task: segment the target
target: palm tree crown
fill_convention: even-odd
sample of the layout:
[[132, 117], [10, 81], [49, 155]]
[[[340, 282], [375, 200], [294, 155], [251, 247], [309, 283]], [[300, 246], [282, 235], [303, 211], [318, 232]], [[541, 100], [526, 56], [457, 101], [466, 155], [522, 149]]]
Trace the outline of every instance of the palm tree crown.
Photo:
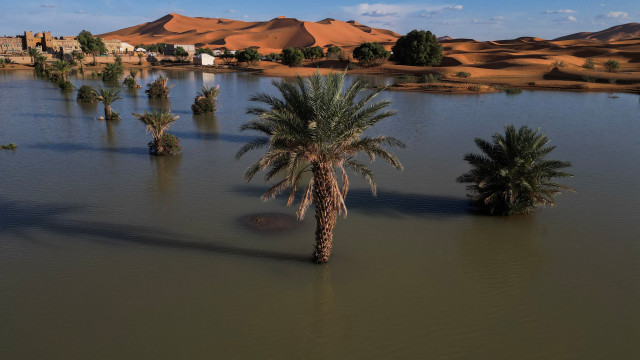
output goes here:
[[565, 185], [555, 183], [553, 179], [561, 177], [569, 177], [573, 175], [559, 170], [571, 166], [570, 162], [554, 160], [547, 160], [543, 158], [556, 147], [547, 145], [550, 141], [547, 136], [526, 126], [517, 129], [512, 125], [506, 125], [504, 135], [497, 133], [492, 136], [492, 143], [479, 138], [474, 139], [476, 144], [484, 154], [466, 154], [464, 158], [472, 167], [470, 171], [457, 178], [457, 182], [473, 184], [466, 187], [471, 191], [472, 204], [492, 214], [501, 215], [509, 215], [527, 212], [536, 206], [555, 204], [553, 196], [561, 193], [561, 190], [574, 191]]
[[66, 82], [66, 76], [73, 68], [70, 62], [63, 60], [58, 60], [52, 65], [52, 69], [57, 73], [60, 74], [62, 82]]
[[[254, 130], [264, 134], [242, 147], [237, 154], [237, 158], [252, 150], [266, 147], [266, 153], [246, 170], [245, 177], [248, 182], [260, 171], [267, 170], [265, 181], [277, 178], [283, 178], [263, 194], [263, 200], [270, 199], [289, 188], [291, 189], [288, 200], [289, 205], [293, 203], [296, 190], [306, 173], [311, 175], [303, 194], [297, 213], [301, 220], [310, 204], [314, 202], [317, 222], [316, 243], [313, 260], [319, 263], [327, 262], [331, 251], [332, 232], [338, 212], [346, 211], [345, 199], [349, 186], [348, 169], [364, 177], [375, 196], [376, 186], [372, 171], [354, 157], [363, 152], [372, 162], [378, 156], [397, 169], [402, 169], [402, 163], [383, 146], [406, 147], [403, 143], [389, 136], [362, 136], [363, 132], [380, 121], [393, 115], [393, 111], [384, 110], [391, 102], [387, 100], [370, 103], [384, 88], [364, 95], [367, 85], [363, 80], [356, 80], [344, 90], [345, 73], [323, 76], [318, 73], [306, 80], [298, 76], [295, 82], [274, 81], [273, 85], [279, 90], [282, 100], [263, 93], [255, 96], [250, 99], [268, 106], [248, 108], [248, 112], [258, 118], [241, 125], [241, 131]], [[338, 171], [341, 175], [342, 187], [338, 183]], [[357, 101], [358, 94], [363, 96]]]
[[179, 116], [176, 116], [169, 112], [162, 112], [154, 111], [150, 113], [146, 111], [142, 114], [133, 113], [131, 114], [137, 118], [146, 125], [146, 131], [152, 133], [153, 140], [157, 141], [161, 139], [164, 132], [173, 122], [179, 118]]
[[[98, 100], [104, 103], [105, 120], [110, 120], [115, 117], [113, 117], [111, 108], [111, 104], [117, 100], [122, 99], [120, 95], [120, 88], [116, 87], [105, 87], [107, 88], [98, 87], [96, 91], [98, 95]], [[117, 120], [119, 117], [116, 112], [115, 120]]]

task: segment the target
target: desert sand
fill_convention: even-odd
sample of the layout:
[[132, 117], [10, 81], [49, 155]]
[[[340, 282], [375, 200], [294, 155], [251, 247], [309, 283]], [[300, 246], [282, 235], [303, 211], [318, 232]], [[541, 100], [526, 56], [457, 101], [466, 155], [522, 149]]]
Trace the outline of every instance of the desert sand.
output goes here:
[[[441, 74], [443, 81], [437, 85], [403, 81], [393, 88], [400, 90], [470, 93], [499, 91], [505, 87], [580, 90], [585, 91], [617, 91], [640, 92], [640, 24], [624, 24], [595, 33], [579, 33], [553, 40], [546, 40], [534, 37], [524, 37], [513, 40], [489, 41], [481, 42], [469, 39], [440, 38], [444, 49], [442, 65], [435, 67], [400, 66], [390, 62], [374, 68], [351, 68], [350, 74], [418, 75], [432, 73]], [[194, 18], [171, 13], [155, 21], [100, 35], [108, 39], [117, 38], [132, 44], [161, 42], [177, 44], [195, 44], [199, 47], [239, 49], [251, 47], [263, 54], [276, 53], [287, 47], [328, 46], [337, 45], [349, 52], [356, 46], [364, 42], [376, 41], [390, 49], [400, 35], [388, 30], [372, 28], [354, 21], [345, 22], [332, 19], [312, 22], [282, 17], [263, 22], [247, 22], [218, 18]], [[343, 71], [348, 65], [347, 61], [324, 60], [316, 62], [307, 62], [300, 67], [290, 68], [274, 62], [262, 62], [246, 70], [258, 72], [264, 75], [285, 77], [299, 75], [306, 76], [316, 72]], [[617, 60], [622, 67], [617, 74], [604, 71], [604, 63], [610, 59]], [[588, 57], [594, 61], [595, 69], [586, 69], [582, 67]], [[467, 78], [456, 76], [460, 71], [472, 74]]]

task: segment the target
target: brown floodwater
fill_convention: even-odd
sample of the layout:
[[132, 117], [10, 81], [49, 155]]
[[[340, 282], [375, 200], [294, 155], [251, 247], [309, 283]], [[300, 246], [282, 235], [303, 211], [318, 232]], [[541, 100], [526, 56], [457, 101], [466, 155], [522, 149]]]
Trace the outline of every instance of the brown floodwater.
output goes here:
[[[0, 144], [16, 143], [19, 148], [0, 152], [0, 359], [583, 359], [631, 359], [640, 357], [640, 106], [638, 95], [526, 91], [516, 96], [501, 94], [457, 96], [386, 91], [381, 98], [391, 98], [398, 115], [380, 124], [371, 133], [393, 135], [408, 143], [408, 150], [396, 151], [406, 170], [400, 173], [379, 162], [373, 165], [380, 192], [375, 199], [354, 175], [347, 201], [348, 217], [338, 219], [331, 262], [323, 267], [310, 263], [315, 223], [311, 212], [301, 224], [289, 221], [296, 211], [281, 198], [265, 203], [258, 198], [267, 185], [258, 178], [247, 185], [241, 177], [257, 153], [235, 162], [234, 154], [253, 134], [237, 132], [239, 125], [251, 117], [245, 113], [249, 96], [259, 91], [274, 92], [270, 79], [239, 73], [215, 75], [190, 72], [170, 72], [171, 96], [167, 102], [149, 102], [142, 90], [122, 90], [123, 98], [112, 105], [124, 117], [118, 122], [101, 122], [102, 105], [82, 105], [30, 71], [0, 72]], [[563, 181], [578, 192], [557, 196], [558, 207], [540, 209], [527, 216], [487, 217], [468, 211], [465, 187], [454, 180], [468, 169], [462, 155], [475, 151], [474, 137], [488, 138], [509, 123], [541, 128], [557, 147], [549, 157], [573, 162], [573, 178]], [[150, 157], [146, 145], [151, 137], [130, 113], [165, 108], [181, 116], [169, 131], [181, 138], [182, 154], [170, 159]], [[189, 106], [202, 84], [221, 85], [220, 106], [215, 117], [192, 116]], [[72, 75], [74, 84], [101, 85], [99, 81]], [[142, 83], [148, 83], [157, 73], [146, 71]], [[252, 225], [274, 218], [277, 226]]]

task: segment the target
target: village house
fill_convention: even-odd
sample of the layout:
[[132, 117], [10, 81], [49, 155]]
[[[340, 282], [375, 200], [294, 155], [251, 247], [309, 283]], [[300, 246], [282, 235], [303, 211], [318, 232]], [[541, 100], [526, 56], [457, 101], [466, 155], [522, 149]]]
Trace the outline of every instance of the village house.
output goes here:
[[205, 53], [200, 53], [202, 54], [195, 55], [193, 58], [193, 64], [195, 65], [206, 66], [210, 66], [214, 65], [215, 59], [214, 57], [210, 55]]
[[18, 36], [14, 37], [8, 37], [2, 36], [4, 37], [0, 37], [0, 53], [5, 54], [18, 53], [23, 51], [23, 42], [22, 38]]

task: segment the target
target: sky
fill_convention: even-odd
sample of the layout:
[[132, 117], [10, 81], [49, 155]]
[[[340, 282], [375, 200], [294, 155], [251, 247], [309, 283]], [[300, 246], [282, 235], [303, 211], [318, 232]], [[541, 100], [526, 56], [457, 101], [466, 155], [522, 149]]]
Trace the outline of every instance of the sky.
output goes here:
[[549, 39], [584, 31], [598, 31], [615, 25], [632, 22], [640, 22], [640, 1], [624, 0], [607, 1], [599, 0], [560, 1], [544, 0], [533, 1], [507, 0], [401, 1], [372, 2], [327, 0], [314, 2], [285, 0], [280, 1], [250, 0], [237, 2], [231, 1], [215, 1], [101, 0], [92, 1], [68, 0], [0, 0], [0, 35], [12, 36], [22, 34], [24, 30], [41, 31], [51, 31], [54, 36], [78, 34], [83, 29], [98, 34], [152, 21], [172, 12], [188, 16], [223, 18], [247, 21], [264, 21], [280, 16], [293, 17], [301, 20], [314, 21], [330, 18], [345, 21], [354, 20], [372, 27], [385, 28], [404, 34], [414, 29], [430, 30], [438, 36], [484, 40], [511, 39], [522, 36], [532, 36]]

